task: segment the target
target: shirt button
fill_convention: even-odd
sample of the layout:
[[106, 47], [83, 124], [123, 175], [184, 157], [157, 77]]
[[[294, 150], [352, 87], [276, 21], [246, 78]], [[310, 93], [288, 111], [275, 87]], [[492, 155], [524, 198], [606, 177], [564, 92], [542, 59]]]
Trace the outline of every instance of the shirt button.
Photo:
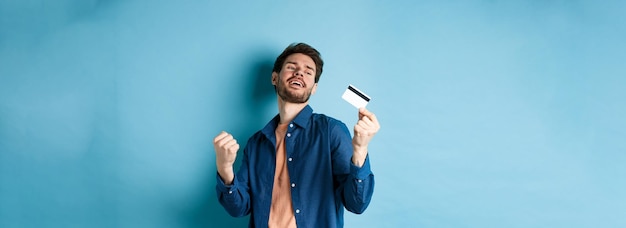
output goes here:
[[287, 137], [290, 137], [292, 135], [289, 133], [287, 133]]
[[296, 208], [295, 213], [299, 214], [301, 212], [299, 211], [301, 210], [297, 209]]
[[230, 194], [234, 193], [232, 191], [228, 191], [229, 195]]
[[357, 182], [361, 183], [363, 181], [360, 179], [358, 179]]
[[293, 126], [292, 122], [289, 126], [291, 129]]
[[297, 184], [293, 183], [292, 182], [291, 187], [295, 187], [296, 185]]
[[293, 159], [292, 158], [288, 158], [288, 161], [292, 161]]

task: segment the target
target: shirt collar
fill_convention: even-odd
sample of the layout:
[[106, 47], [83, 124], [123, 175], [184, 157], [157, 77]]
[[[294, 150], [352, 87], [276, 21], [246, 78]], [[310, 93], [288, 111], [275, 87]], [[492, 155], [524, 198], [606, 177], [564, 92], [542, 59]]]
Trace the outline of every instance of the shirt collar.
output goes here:
[[296, 116], [292, 122], [299, 126], [299, 127], [306, 128], [309, 120], [312, 115], [313, 109], [308, 105], [304, 107], [297, 116]]
[[[305, 128], [307, 127], [307, 124], [311, 116], [312, 116], [313, 110], [310, 106], [311, 105], [306, 105], [296, 116], [291, 122], [300, 127]], [[280, 115], [278, 114], [261, 130], [264, 135], [269, 138], [274, 138], [275, 136], [275, 131], [277, 127], [280, 120]]]

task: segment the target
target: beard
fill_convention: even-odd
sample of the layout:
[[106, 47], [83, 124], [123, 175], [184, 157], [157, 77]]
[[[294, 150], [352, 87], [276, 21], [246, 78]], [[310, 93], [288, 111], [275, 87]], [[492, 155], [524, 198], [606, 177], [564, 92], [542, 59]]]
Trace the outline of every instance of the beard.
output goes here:
[[311, 95], [312, 88], [307, 90], [306, 88], [303, 93], [298, 93], [298, 91], [289, 90], [285, 84], [281, 82], [282, 83], [277, 83], [276, 90], [279, 97], [283, 100], [287, 102], [294, 103], [306, 103], [309, 99]]

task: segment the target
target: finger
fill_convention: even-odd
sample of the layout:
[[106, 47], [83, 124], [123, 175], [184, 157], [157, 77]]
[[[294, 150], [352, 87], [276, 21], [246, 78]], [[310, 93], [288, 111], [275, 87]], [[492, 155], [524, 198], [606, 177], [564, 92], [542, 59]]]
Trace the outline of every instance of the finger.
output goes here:
[[372, 122], [370, 123], [377, 124], [378, 122], [378, 121], [375, 114], [371, 113], [367, 115], [362, 118], [362, 119], [366, 120], [364, 119], [367, 118], [367, 121]]
[[377, 118], [375, 114], [371, 113], [372, 114], [368, 116], [368, 117], [374, 125], [378, 126], [379, 124]]
[[372, 122], [377, 123], [378, 121], [375, 114], [371, 112], [364, 108], [363, 108], [359, 110], [359, 119], [363, 119], [365, 117], [369, 118]]
[[229, 135], [227, 132], [223, 131], [221, 133], [217, 135], [214, 139], [214, 143], [216, 143], [225, 137]]
[[362, 108], [359, 108], [359, 115], [365, 116], [369, 116], [373, 114], [373, 113], [368, 110], [364, 107], [360, 107]]
[[361, 121], [363, 121], [368, 124], [369, 128], [370, 126], [372, 130], [377, 131], [380, 127], [380, 126], [374, 114], [372, 114], [372, 115], [364, 117]]
[[218, 141], [217, 144], [218, 145], [222, 147], [228, 143], [230, 141], [234, 140], [233, 136], [229, 134], [227, 135]]
[[361, 126], [357, 124], [356, 126], [355, 124], [354, 130], [354, 134], [355, 132], [354, 136], [359, 136], [365, 132], [364, 128]]
[[358, 109], [358, 119], [360, 120], [363, 116], [362, 111], [363, 113], [366, 109], [363, 107], [362, 107]]
[[225, 143], [223, 147], [227, 149], [230, 149], [237, 145], [238, 145], [236, 140], [234, 139], [232, 140], [231, 140]]
[[366, 117], [368, 113], [370, 113], [365, 107], [361, 107], [360, 109], [359, 107], [359, 114], [358, 112], [359, 120], [363, 118], [365, 115]]
[[239, 150], [240, 146], [239, 144], [235, 144], [232, 148], [234, 152], [237, 152]]
[[358, 121], [361, 122], [362, 122], [369, 126], [374, 126], [374, 123], [373, 122], [369, 117], [365, 116], [360, 120]]
[[360, 120], [358, 124], [359, 124], [368, 135], [372, 135], [378, 132], [379, 128], [380, 128], [378, 124], [371, 121], [370, 122], [368, 118], [367, 120]]
[[356, 125], [360, 127], [364, 130], [366, 131], [375, 127], [373, 126], [372, 122], [367, 119], [368, 120], [359, 120]]
[[356, 125], [359, 127], [361, 132], [360, 133], [368, 135], [370, 134], [372, 127], [368, 125], [368, 124], [364, 122], [360, 122], [360, 123]]
[[368, 117], [365, 117], [361, 120], [357, 121], [357, 125], [361, 126], [364, 130], [368, 130], [368, 131], [376, 128], [375, 122], [374, 124]]

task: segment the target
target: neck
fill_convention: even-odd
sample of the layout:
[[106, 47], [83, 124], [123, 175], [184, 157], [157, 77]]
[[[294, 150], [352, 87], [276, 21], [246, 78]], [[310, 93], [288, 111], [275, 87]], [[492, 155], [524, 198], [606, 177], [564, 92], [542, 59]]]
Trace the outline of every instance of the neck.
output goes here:
[[302, 109], [308, 105], [308, 102], [302, 103], [293, 103], [287, 102], [283, 100], [278, 95], [278, 105], [280, 120], [280, 124], [283, 124], [291, 122], [295, 117]]

